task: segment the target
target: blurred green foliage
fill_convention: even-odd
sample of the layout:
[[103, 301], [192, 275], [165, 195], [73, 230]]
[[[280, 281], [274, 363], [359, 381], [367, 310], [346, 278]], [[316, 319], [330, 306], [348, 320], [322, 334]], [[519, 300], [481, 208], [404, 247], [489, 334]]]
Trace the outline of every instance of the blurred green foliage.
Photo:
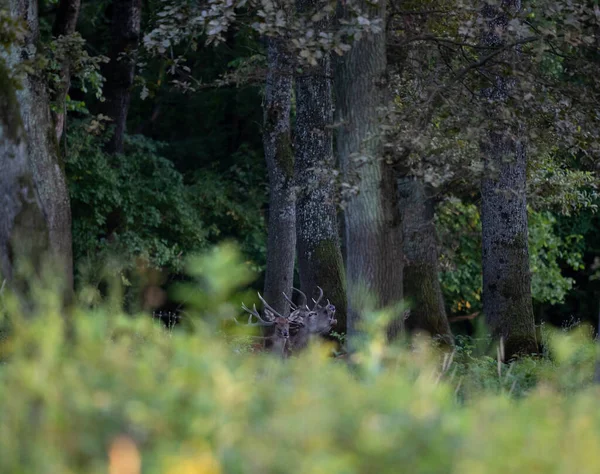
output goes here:
[[0, 300], [0, 313], [11, 329], [0, 340], [0, 472], [15, 473], [258, 473], [456, 473], [467, 474], [519, 472], [591, 473], [597, 470], [600, 417], [596, 408], [599, 388], [590, 386], [597, 349], [585, 331], [548, 335], [549, 357], [502, 364], [478, 349], [476, 341], [463, 341], [453, 356], [441, 354], [425, 342], [414, 341], [412, 349], [382, 344], [384, 326], [378, 323], [385, 315], [365, 315], [367, 336], [349, 363], [329, 358], [329, 349], [316, 345], [305, 354], [283, 362], [274, 357], [245, 353], [215, 334], [215, 325], [237, 313], [234, 302], [253, 274], [233, 246], [224, 246], [189, 261], [195, 299], [189, 310], [196, 323], [193, 331], [167, 331], [145, 315], [127, 316], [114, 307], [76, 308], [65, 319], [51, 283], [39, 284], [35, 290], [37, 314], [24, 317], [17, 297], [5, 290]]

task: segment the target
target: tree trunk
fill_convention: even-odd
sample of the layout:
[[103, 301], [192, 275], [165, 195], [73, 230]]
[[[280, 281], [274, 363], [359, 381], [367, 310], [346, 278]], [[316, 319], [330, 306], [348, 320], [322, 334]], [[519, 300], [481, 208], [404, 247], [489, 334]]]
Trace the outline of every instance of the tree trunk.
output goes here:
[[[383, 81], [386, 70], [386, 35], [382, 32], [377, 34], [363, 36], [339, 62], [335, 70], [336, 108], [340, 124], [337, 140], [337, 149], [342, 170], [346, 179], [351, 180], [358, 175], [359, 193], [348, 201], [345, 210], [346, 267], [348, 299], [347, 328], [350, 336], [356, 332], [361, 310], [366, 303], [365, 289], [375, 300], [375, 304], [380, 308], [400, 301], [403, 296], [402, 280], [403, 268], [401, 222], [397, 204], [397, 187], [392, 170], [383, 160], [379, 126], [379, 108], [384, 105], [386, 96]], [[389, 337], [396, 337], [402, 329], [402, 314], [397, 314], [390, 328]], [[369, 8], [372, 18], [381, 18], [385, 21], [385, 2], [379, 2], [379, 6]]]
[[[53, 25], [52, 34], [54, 38], [65, 37], [71, 35], [75, 32], [78, 17], [79, 13], [81, 0], [60, 0], [54, 24]], [[70, 87], [70, 65], [68, 61], [65, 61], [60, 72], [61, 78], [61, 85], [54, 94], [51, 100], [55, 103], [56, 111], [52, 113], [57, 139], [60, 142], [65, 126], [66, 113], [64, 106]]]
[[[531, 281], [529, 265], [527, 208], [526, 199], [526, 178], [527, 158], [525, 142], [518, 138], [520, 130], [491, 130], [487, 142], [482, 144], [482, 151], [485, 158], [485, 175], [482, 183], [481, 194], [483, 289], [483, 309], [490, 329], [494, 337], [503, 339], [506, 357], [537, 352], [537, 348], [531, 292]], [[499, 33], [506, 29], [508, 22], [508, 15], [489, 5], [484, 8], [486, 27], [483, 46], [499, 46], [502, 42]], [[514, 79], [494, 75], [495, 85], [484, 92], [493, 121], [495, 106], [505, 104]], [[518, 11], [520, 0], [504, 0], [503, 6]], [[518, 54], [514, 51], [507, 54]]]
[[267, 255], [267, 264], [265, 280], [265, 300], [284, 317], [289, 313], [289, 304], [283, 296], [283, 292], [290, 296], [293, 282], [296, 240], [296, 203], [294, 187], [294, 158], [291, 140], [290, 119], [292, 95], [292, 68], [289, 54], [282, 39], [267, 38], [268, 69], [266, 83], [264, 105], [264, 125], [263, 136], [265, 156], [268, 170], [270, 188]]
[[[333, 105], [331, 60], [327, 54], [317, 67], [303, 67], [303, 71], [296, 76], [295, 168], [298, 193], [296, 206], [297, 220], [296, 226], [298, 263], [301, 287], [308, 295], [317, 293], [317, 286], [322, 287], [326, 296], [336, 305], [337, 330], [344, 332], [346, 327], [346, 299], [343, 264], [340, 243], [334, 185], [331, 172], [335, 166], [333, 151]], [[314, 0], [299, 0], [296, 5], [299, 13], [307, 14], [317, 6]], [[318, 30], [324, 29], [329, 22], [324, 21], [314, 27]]]
[[112, 42], [106, 74], [107, 80], [104, 91], [106, 99], [105, 114], [113, 120], [114, 133], [107, 145], [107, 152], [116, 154], [122, 153], [128, 112], [129, 108], [134, 77], [138, 45], [140, 37], [141, 19], [141, 0], [113, 0], [112, 6], [111, 33]]
[[434, 203], [425, 186], [421, 181], [413, 177], [406, 177], [398, 181], [399, 193], [399, 207], [402, 213], [403, 241], [403, 247], [405, 256], [404, 277], [404, 296], [411, 305], [410, 314], [406, 322], [406, 328], [411, 331], [425, 331], [435, 338], [449, 345], [453, 345], [453, 338], [445, 310], [444, 301], [439, 280], [438, 246], [434, 221]]
[[32, 264], [35, 270], [39, 270], [42, 262], [51, 259], [57, 264], [58, 274], [63, 278], [68, 292], [73, 283], [70, 205], [63, 164], [59, 158], [58, 148], [50, 112], [48, 92], [42, 78], [32, 74], [23, 78], [20, 88], [17, 92], [8, 79], [10, 72], [19, 62], [33, 58], [39, 37], [38, 16], [38, 2], [34, 0], [11, 0], [9, 4], [12, 16], [25, 21], [28, 31], [23, 44], [13, 46], [10, 54], [4, 56], [0, 73], [1, 84], [0, 91], [3, 127], [0, 136], [0, 197], [2, 201], [2, 211], [0, 215], [0, 264], [3, 277], [13, 281], [14, 287], [19, 287], [16, 272], [19, 261], [26, 261]]

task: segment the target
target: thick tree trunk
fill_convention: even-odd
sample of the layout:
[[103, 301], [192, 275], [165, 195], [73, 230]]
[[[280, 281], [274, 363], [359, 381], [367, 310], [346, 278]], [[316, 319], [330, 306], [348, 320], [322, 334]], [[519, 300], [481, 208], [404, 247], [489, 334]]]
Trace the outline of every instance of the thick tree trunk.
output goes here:
[[[71, 35], [75, 32], [78, 17], [79, 13], [81, 0], [60, 0], [54, 24], [53, 25], [52, 34], [54, 38], [65, 37]], [[57, 140], [61, 140], [65, 125], [66, 113], [64, 106], [70, 87], [70, 64], [66, 61], [63, 65], [61, 72], [61, 86], [55, 91], [54, 96], [50, 99], [54, 102], [56, 109], [52, 114], [54, 122]]]
[[[348, 335], [355, 334], [361, 310], [365, 304], [365, 290], [373, 296], [378, 307], [382, 307], [399, 302], [403, 295], [402, 275], [403, 271], [402, 238], [400, 215], [397, 206], [397, 188], [393, 172], [383, 160], [379, 126], [379, 108], [384, 105], [386, 96], [382, 82], [386, 71], [386, 42], [385, 32], [373, 35], [364, 35], [339, 62], [335, 70], [336, 108], [340, 124], [337, 142], [340, 163], [346, 179], [359, 178], [359, 193], [347, 202], [345, 214], [345, 233], [347, 258], [346, 267], [348, 299]], [[402, 329], [402, 314], [397, 314], [389, 332], [390, 337], [396, 337]], [[379, 6], [370, 8], [371, 17], [385, 19], [385, 2], [379, 2]]]
[[[335, 191], [331, 172], [335, 166], [333, 151], [333, 106], [331, 61], [328, 54], [317, 67], [305, 67], [296, 77], [295, 171], [298, 192], [296, 205], [297, 221], [296, 227], [298, 262], [301, 286], [305, 293], [317, 295], [317, 286], [323, 288], [325, 295], [336, 306], [337, 330], [343, 332], [346, 328], [346, 303], [345, 280], [338, 228], [337, 210], [335, 202]], [[297, 12], [307, 14], [318, 5], [312, 0], [301, 0], [297, 2]], [[325, 28], [328, 22], [325, 21], [315, 27], [319, 29]]]
[[104, 91], [106, 99], [105, 114], [113, 120], [114, 133], [107, 145], [107, 152], [112, 153], [122, 153], [127, 120], [135, 71], [137, 52], [140, 37], [141, 19], [141, 0], [113, 0], [112, 7], [111, 30], [112, 43], [109, 57], [110, 61], [106, 69], [107, 80]]
[[438, 247], [434, 222], [434, 203], [425, 186], [421, 181], [413, 177], [407, 177], [399, 180], [399, 207], [402, 213], [403, 240], [405, 257], [404, 276], [404, 296], [411, 305], [410, 314], [406, 322], [406, 329], [413, 331], [425, 331], [435, 338], [440, 340], [446, 344], [453, 345], [453, 339], [446, 313], [439, 277]]
[[[529, 265], [526, 190], [526, 178], [527, 158], [525, 142], [518, 140], [519, 130], [492, 130], [482, 148], [485, 159], [486, 172], [482, 183], [481, 196], [483, 287], [483, 309], [490, 329], [494, 337], [503, 339], [506, 357], [517, 355], [537, 352], [531, 292], [531, 281]], [[496, 47], [502, 43], [499, 32], [505, 31], [508, 23], [507, 15], [488, 5], [483, 9], [486, 26], [483, 45]], [[489, 110], [493, 112], [494, 106], [505, 102], [514, 79], [495, 75], [495, 86], [483, 92], [490, 103]], [[518, 11], [520, 0], [504, 0], [503, 6]]]
[[294, 159], [291, 140], [290, 119], [292, 96], [292, 67], [289, 54], [282, 39], [267, 38], [268, 69], [266, 83], [264, 105], [264, 125], [263, 136], [265, 156], [268, 170], [270, 190], [267, 255], [267, 264], [265, 280], [265, 300], [284, 317], [289, 313], [289, 304], [283, 296], [283, 292], [290, 296], [293, 282], [296, 240], [296, 203], [294, 185]]
[[68, 289], [73, 284], [72, 263], [71, 221], [70, 205], [63, 165], [59, 158], [58, 149], [50, 112], [48, 92], [42, 79], [34, 75], [27, 76], [23, 79], [20, 90], [15, 91], [8, 80], [9, 71], [21, 61], [29, 59], [35, 54], [35, 48], [39, 39], [38, 18], [38, 5], [36, 0], [10, 0], [10, 9], [13, 16], [24, 20], [29, 29], [23, 45], [14, 45], [0, 72], [3, 128], [0, 137], [0, 198], [2, 202], [2, 211], [0, 215], [0, 264], [3, 277], [11, 280], [15, 278], [16, 265], [22, 260], [30, 261], [37, 271], [41, 263], [49, 258], [53, 260]]
[[[529, 265], [527, 212], [526, 203], [526, 153], [524, 144], [494, 136], [486, 153], [489, 176], [483, 179], [481, 213], [482, 225], [483, 307], [486, 320], [493, 335], [504, 340], [505, 352], [507, 356], [537, 352], [531, 292], [531, 281]], [[505, 162], [507, 154], [513, 158], [511, 162]]]

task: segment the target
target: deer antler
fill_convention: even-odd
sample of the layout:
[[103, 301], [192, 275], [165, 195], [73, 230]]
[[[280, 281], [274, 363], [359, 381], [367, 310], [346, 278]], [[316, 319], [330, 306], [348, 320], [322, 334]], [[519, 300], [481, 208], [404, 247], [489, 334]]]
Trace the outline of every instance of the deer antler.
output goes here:
[[317, 287], [319, 291], [319, 296], [317, 300], [316, 301], [313, 299], [314, 304], [315, 302], [313, 309], [314, 310], [318, 307], [319, 303], [322, 299], [324, 294], [322, 288], [321, 288], [317, 286]]
[[[308, 301], [308, 299], [305, 293], [298, 289], [294, 287], [292, 287], [292, 290], [296, 291], [298, 293], [304, 298], [304, 303], [303, 303], [305, 306]], [[302, 306], [302, 304], [299, 305]]]
[[304, 300], [303, 305], [302, 303], [298, 305], [294, 304], [290, 297], [288, 297], [284, 291], [283, 295], [286, 300], [291, 306], [294, 311], [298, 309], [298, 308], [302, 306], [306, 306], [307, 309], [310, 309], [306, 305], [308, 298], [306, 294], [300, 290], [292, 286], [292, 290], [295, 291], [301, 295]]
[[285, 299], [290, 305], [293, 311], [297, 310], [298, 308], [298, 306], [293, 303], [291, 299], [287, 296], [285, 292], [282, 292]]
[[258, 295], [258, 296], [263, 305], [277, 316], [284, 319], [287, 319], [271, 307], [264, 299], [260, 294], [259, 292]]
[[[276, 323], [273, 321], [266, 321], [261, 317], [256, 308], [256, 305], [254, 305], [252, 310], [247, 307], [242, 302], [242, 307], [245, 311], [249, 313], [248, 321], [246, 325], [239, 322], [235, 317], [234, 320], [236, 324], [248, 327], [263, 326], [271, 326]], [[252, 318], [253, 316], [259, 320], [253, 323]]]

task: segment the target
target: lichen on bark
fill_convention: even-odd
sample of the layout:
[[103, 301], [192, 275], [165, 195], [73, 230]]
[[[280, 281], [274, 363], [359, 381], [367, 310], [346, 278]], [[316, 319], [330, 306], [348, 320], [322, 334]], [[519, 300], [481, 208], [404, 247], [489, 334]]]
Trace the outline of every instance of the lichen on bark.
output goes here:
[[264, 287], [264, 297], [274, 309], [283, 315], [289, 314], [289, 304], [282, 293], [290, 295], [293, 282], [296, 240], [296, 203], [293, 179], [294, 168], [293, 162], [294, 158], [291, 142], [291, 128], [290, 119], [292, 95], [292, 74], [290, 58], [283, 38], [267, 38], [268, 68], [265, 91], [263, 127], [263, 142], [269, 178], [269, 207], [267, 253], [267, 262]]
[[[497, 70], [488, 72], [493, 79], [492, 86], [482, 91], [486, 114], [491, 124], [487, 138], [481, 145], [485, 167], [481, 190], [482, 249], [483, 281], [483, 309], [489, 329], [494, 337], [503, 341], [506, 357], [537, 352], [537, 345], [531, 294], [531, 277], [529, 263], [527, 208], [526, 193], [527, 148], [523, 136], [522, 124], [506, 124], [502, 115], [498, 116], [497, 108], [506, 103], [517, 79]], [[502, 0], [499, 5], [485, 4], [482, 12], [484, 29], [482, 37], [482, 46], [496, 48], [505, 42], [502, 35], [507, 30], [511, 15], [520, 10], [520, 0]], [[499, 55], [496, 61], [511, 62], [511, 56], [519, 54], [517, 49], [512, 48]], [[493, 61], [487, 67], [494, 67]]]
[[[318, 285], [322, 288], [326, 296], [337, 308], [336, 316], [338, 323], [335, 329], [340, 332], [346, 332], [346, 300], [344, 271], [339, 233], [336, 192], [331, 178], [335, 167], [333, 151], [333, 97], [330, 56], [326, 53], [314, 66], [304, 65], [295, 75], [296, 110], [294, 151], [297, 195], [297, 245], [298, 267], [302, 291], [310, 295], [316, 295]], [[298, 0], [296, 4], [299, 15], [306, 15], [310, 18], [319, 3], [313, 0]], [[326, 17], [313, 26], [318, 30], [326, 30], [331, 20]]]
[[[3, 101], [10, 105], [12, 124], [7, 127], [3, 123], [0, 147], [0, 199], [3, 205], [3, 211], [0, 215], [0, 258], [3, 274], [8, 278], [14, 278], [15, 265], [20, 258], [29, 260], [38, 271], [42, 262], [53, 261], [69, 293], [72, 283], [71, 214], [65, 176], [60, 161], [50, 113], [48, 89], [42, 78], [35, 75], [25, 75], [18, 90], [3, 87], [0, 93]], [[11, 13], [29, 27], [22, 44], [12, 45], [11, 51], [3, 57], [5, 70], [1, 71], [3, 86], [7, 85], [6, 73], [10, 74], [18, 64], [34, 55], [39, 38], [38, 3], [32, 0], [10, 0]]]

